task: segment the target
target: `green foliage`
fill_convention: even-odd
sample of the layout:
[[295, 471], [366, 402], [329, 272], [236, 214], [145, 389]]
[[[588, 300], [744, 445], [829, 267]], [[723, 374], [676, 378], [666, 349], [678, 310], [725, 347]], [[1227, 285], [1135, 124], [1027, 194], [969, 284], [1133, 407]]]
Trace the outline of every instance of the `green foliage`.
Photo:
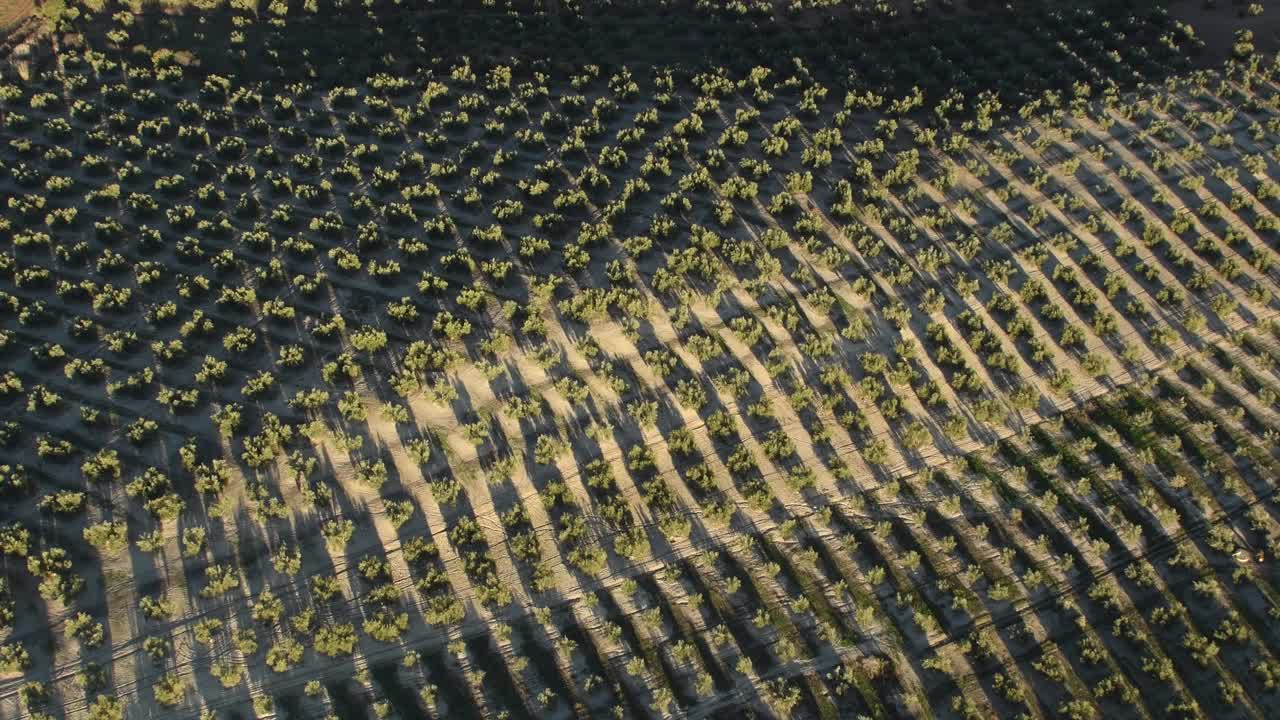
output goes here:
[[163, 706], [170, 707], [176, 706], [184, 700], [187, 690], [187, 685], [174, 673], [167, 673], [159, 678], [152, 686], [153, 691], [156, 701]]
[[[321, 626], [316, 630], [313, 640], [313, 646], [317, 653], [331, 657], [350, 655], [353, 651], [357, 642], [357, 638], [353, 624], [326, 624]], [[404, 620], [407, 627], [407, 615]]]
[[329, 548], [335, 551], [340, 551], [347, 545], [354, 533], [354, 523], [348, 519], [338, 519], [325, 522], [322, 526], [322, 533]]
[[91, 616], [83, 612], [79, 612], [67, 619], [64, 630], [67, 637], [77, 639], [87, 648], [97, 647], [104, 640], [104, 630], [102, 624], [93, 620]]
[[267, 624], [274, 624], [280, 621], [284, 614], [284, 602], [268, 588], [263, 590], [251, 604], [250, 608], [251, 616], [255, 622]]
[[210, 668], [210, 672], [219, 682], [225, 688], [232, 688], [243, 682], [244, 672], [242, 667], [229, 661], [218, 660], [213, 663]]
[[30, 545], [30, 532], [19, 524], [15, 523], [0, 527], [0, 551], [5, 555], [19, 557], [25, 557], [28, 553]]
[[[364, 629], [366, 633], [376, 640], [389, 643], [398, 640], [409, 627], [409, 619], [408, 614], [403, 612], [397, 613], [388, 608], [380, 608], [377, 613], [364, 621]], [[323, 652], [320, 648], [317, 644], [317, 651]]]
[[89, 706], [88, 716], [90, 720], [124, 720], [126, 705], [116, 697], [107, 695], [102, 695], [95, 698]]
[[23, 646], [18, 643], [13, 642], [0, 645], [0, 673], [8, 674], [24, 672], [31, 664], [30, 656]]
[[84, 540], [92, 545], [105, 555], [117, 553], [128, 545], [127, 528], [124, 521], [105, 521], [86, 527], [83, 532]]
[[303, 645], [293, 637], [285, 636], [276, 641], [268, 650], [266, 657], [266, 663], [272, 670], [278, 673], [285, 672], [294, 667], [301, 661], [304, 653]]

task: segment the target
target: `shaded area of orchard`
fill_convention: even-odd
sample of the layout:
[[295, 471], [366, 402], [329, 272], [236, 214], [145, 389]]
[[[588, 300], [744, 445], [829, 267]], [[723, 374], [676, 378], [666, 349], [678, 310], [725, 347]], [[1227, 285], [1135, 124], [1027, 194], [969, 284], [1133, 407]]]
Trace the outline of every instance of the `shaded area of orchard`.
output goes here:
[[1154, 83], [1195, 63], [1161, 38], [1177, 31], [1179, 23], [1160, 2], [1104, 1], [1003, 3], [975, 0], [941, 12], [886, 14], [849, 7], [789, 9], [779, 2], [771, 13], [723, 10], [731, 3], [510, 0], [492, 8], [467, 0], [446, 0], [424, 7], [389, 0], [317, 4], [280, 1], [260, 7], [255, 15], [230, 4], [206, 11], [191, 7], [178, 12], [152, 9], [135, 16], [124, 38], [110, 18], [123, 8], [109, 2], [103, 11], [65, 18], [62, 28], [82, 36], [90, 47], [110, 53], [149, 52], [164, 48], [188, 50], [206, 71], [248, 81], [340, 83], [381, 73], [404, 74], [467, 57], [482, 64], [507, 63], [531, 73], [596, 63], [603, 68], [661, 66], [684, 68], [692, 73], [719, 67], [742, 73], [756, 66], [789, 73], [801, 62], [817, 80], [853, 90], [900, 95], [918, 86], [931, 98], [956, 90], [968, 95], [991, 89], [1013, 100], [1077, 82], [1113, 82], [1125, 89], [1141, 82]]

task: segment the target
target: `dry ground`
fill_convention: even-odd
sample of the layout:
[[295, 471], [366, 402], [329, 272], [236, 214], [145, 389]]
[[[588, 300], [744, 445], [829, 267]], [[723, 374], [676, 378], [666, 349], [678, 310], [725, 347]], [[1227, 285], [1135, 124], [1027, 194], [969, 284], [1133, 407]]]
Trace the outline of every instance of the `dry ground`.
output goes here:
[[[534, 439], [524, 429], [523, 423], [495, 414], [492, 443], [477, 445], [467, 438], [452, 407], [420, 396], [408, 401], [417, 428], [434, 431], [441, 440], [441, 454], [423, 471], [404, 448], [402, 428], [380, 416], [374, 393], [362, 380], [356, 387], [368, 406], [370, 418], [363, 426], [370, 443], [384, 453], [398, 479], [399, 490], [409, 496], [419, 510], [412, 527], [431, 536], [439, 546], [443, 564], [455, 593], [468, 604], [468, 621], [444, 631], [417, 623], [402, 645], [385, 646], [365, 642], [355, 661], [323, 661], [288, 675], [253, 674], [248, 691], [254, 694], [295, 691], [305, 678], [323, 677], [328, 679], [350, 676], [352, 670], [399, 657], [407, 646], [439, 652], [446, 641], [481, 635], [501, 620], [519, 622], [535, 603], [520, 577], [520, 566], [508, 546], [509, 539], [498, 518], [499, 502], [509, 502], [513, 494], [519, 503], [528, 502], [531, 523], [537, 529], [537, 539], [553, 567], [562, 602], [556, 607], [590, 629], [594, 638], [605, 614], [583, 600], [597, 595], [618, 596], [619, 612], [625, 618], [643, 611], [625, 588], [628, 582], [638, 579], [660, 584], [661, 592], [654, 593], [670, 606], [665, 617], [671, 635], [698, 630], [689, 637], [696, 637], [705, 626], [697, 613], [696, 621], [685, 627], [679, 621], [690, 596], [678, 582], [656, 581], [664, 564], [673, 557], [690, 564], [697, 562], [707, 547], [722, 550], [739, 567], [747, 567], [760, 606], [786, 617], [786, 606], [776, 599], [796, 595], [795, 581], [777, 572], [762, 572], [766, 564], [753, 551], [750, 544], [738, 541], [776, 532], [781, 524], [775, 515], [751, 508], [717, 456], [698, 413], [677, 407], [672, 413], [697, 433], [698, 449], [717, 470], [717, 482], [727, 500], [736, 506], [744, 523], [732, 529], [716, 528], [699, 510], [697, 501], [676, 469], [661, 433], [651, 428], [639, 431], [630, 428], [611, 430], [599, 444], [603, 460], [617, 471], [622, 496], [641, 522], [651, 520], [639, 487], [628, 476], [623, 448], [635, 447], [638, 441], [656, 452], [659, 475], [670, 479], [684, 507], [690, 508], [699, 528], [693, 539], [700, 542], [673, 542], [670, 554], [635, 563], [612, 562], [604, 573], [588, 582], [572, 571], [561, 558], [562, 551], [548, 513], [534, 497], [552, 478], [565, 480], [585, 513], [594, 505], [575, 458], [563, 457], [551, 468], [522, 465], [499, 483], [485, 483], [478, 475], [465, 475], [465, 506], [479, 521], [500, 575], [509, 582], [515, 596], [514, 608], [494, 609], [477, 600], [476, 588], [464, 567], [463, 553], [446, 533], [457, 512], [441, 505], [428, 483], [432, 470], [480, 469], [484, 455], [493, 453], [501, 438], [505, 450], [516, 456], [525, 456]], [[1070, 454], [1064, 447], [1086, 431], [1055, 425], [1055, 418], [1064, 411], [1076, 418], [1080, 413], [1097, 412], [1093, 401], [1107, 393], [1118, 393], [1116, 386], [1144, 382], [1148, 371], [1157, 373], [1169, 386], [1196, 391], [1204, 386], [1202, 375], [1218, 378], [1217, 385], [1228, 389], [1229, 396], [1248, 398], [1237, 379], [1229, 379], [1211, 368], [1184, 370], [1166, 356], [1158, 356], [1136, 331], [1126, 325], [1125, 334], [1134, 334], [1141, 351], [1133, 367], [1117, 371], [1105, 386], [1077, 372], [1077, 361], [1051, 343], [1055, 361], [1078, 375], [1076, 392], [1046, 402], [1041, 412], [1028, 412], [1021, 419], [1027, 423], [956, 443], [941, 441], [941, 433], [930, 427], [939, 442], [910, 464], [895, 448], [887, 469], [878, 473], [851, 453], [858, 482], [853, 496], [876, 496], [881, 490], [873, 484], [894, 477], [903, 481], [903, 496], [886, 498], [886, 507], [926, 497], [933, 486], [933, 474], [921, 471], [921, 465], [954, 467], [961, 458], [998, 445], [1037, 459], [1047, 470], [1024, 487], [1016, 480], [1007, 480], [1017, 492], [993, 498], [965, 486], [961, 494], [984, 509], [959, 520], [947, 519], [964, 543], [972, 542], [972, 528], [980, 517], [998, 517], [1010, 509], [1006, 502], [1016, 505], [1020, 516], [1024, 508], [1029, 514], [1043, 514], [1045, 532], [1068, 538], [1076, 531], [1050, 504], [1049, 489], [1069, 500], [1085, 502], [1093, 492], [1075, 483], [1080, 478], [1054, 475], [1059, 467], [1047, 460]], [[103, 576], [90, 589], [103, 595], [108, 626], [107, 653], [117, 663], [117, 691], [137, 690], [145, 698], [147, 685], [156, 678], [157, 670], [145, 662], [140, 649], [141, 630], [134, 611], [142, 597], [163, 584], [166, 594], [177, 601], [173, 621], [147, 631], [164, 632], [175, 641], [175, 667], [184, 677], [194, 678], [202, 698], [212, 706], [242, 709], [246, 698], [246, 688], [225, 693], [210, 682], [206, 672], [198, 672], [196, 658], [199, 651], [191, 640], [193, 624], [216, 609], [196, 601], [190, 592], [188, 577], [196, 580], [190, 585], [201, 583], [190, 562], [182, 557], [178, 524], [165, 524], [166, 546], [154, 559], [133, 552], [103, 560]], [[900, 604], [894, 606], [901, 615], [883, 623], [897, 627], [907, 638], [876, 638], [883, 645], [872, 645], [902, 660], [899, 681], [922, 692], [937, 690], [941, 683], [914, 658], [906, 657], [918, 642], [933, 649], [950, 663], [956, 677], [971, 677], [980, 673], [959, 644], [937, 629], [916, 628], [901, 597], [914, 596], [918, 584], [924, 594], [941, 593], [941, 577], [963, 564], [964, 555], [946, 547], [945, 534], [916, 521], [897, 524], [899, 533], [867, 540], [870, 550], [858, 551], [843, 544], [838, 532], [820, 528], [813, 530], [821, 545], [840, 549], [834, 555], [839, 561], [857, 557], [856, 552], [870, 552], [888, 564], [892, 589], [882, 583], [866, 582], [872, 600], [881, 600], [886, 608], [895, 588]], [[366, 554], [387, 556], [398, 582], [406, 582], [411, 572], [399, 556], [404, 530], [398, 530], [387, 518], [384, 499], [355, 480], [356, 470], [346, 451], [329, 440], [316, 442], [317, 451], [331, 463], [327, 468], [344, 499], [344, 512], [366, 518], [361, 531], [345, 552], [327, 553], [321, 542], [311, 545], [301, 578], [332, 572], [343, 580], [345, 595], [356, 596], [360, 591], [350, 564]], [[213, 534], [208, 562], [243, 562], [248, 555], [260, 561], [268, 545], [315, 529], [293, 525], [295, 518], [274, 525], [274, 537], [260, 535], [249, 513], [256, 502], [247, 498], [245, 483], [235, 482], [224, 492], [241, 513], [208, 522]], [[765, 365], [749, 346], [725, 332], [729, 353], [763, 389], [763, 397], [772, 400], [778, 411], [777, 427], [798, 437], [797, 453], [806, 465], [819, 468], [818, 493], [843, 501], [850, 490], [825, 469], [785, 393], [775, 386]], [[1007, 571], [1011, 578], [1015, 566], [1043, 568], [1056, 579], [1067, 581], [1069, 574], [1056, 569], [1055, 557], [1025, 550], [1035, 545], [1031, 530], [1017, 523], [998, 523], [992, 547], [968, 551], [970, 558], [980, 559], [992, 579]], [[545, 391], [551, 412], [564, 427], [585, 428], [594, 415], [555, 393], [551, 372], [534, 362], [528, 353], [513, 353], [504, 359], [509, 376], [520, 379], [521, 389]], [[641, 348], [614, 321], [606, 320], [591, 329], [591, 334], [604, 354], [626, 365], [644, 384], [661, 388], [663, 384], [641, 359]], [[1037, 719], [1053, 715], [1051, 705], [1038, 697], [1044, 684], [1025, 667], [1018, 670], [1018, 658], [1014, 650], [1020, 639], [1012, 636], [1001, 636], [992, 654], [1013, 670], [1009, 671], [1019, 686], [1037, 688], [1027, 710]], [[490, 380], [475, 370], [459, 371], [451, 381], [463, 390], [471, 414], [495, 412], [505, 398]], [[574, 339], [556, 325], [546, 339], [565, 349], [565, 365], [586, 378], [601, 398], [622, 399], [622, 394], [609, 389], [576, 349]], [[770, 676], [766, 673], [719, 691], [688, 707], [688, 717], [712, 716], [729, 706], [737, 707], [744, 693], [754, 692], [753, 682]], [[1131, 129], [1122, 123], [1113, 137], [1092, 126], [1083, 129], [1098, 134], [1124, 167], [1138, 167], [1143, 177], [1160, 187], [1161, 176], [1148, 171], [1145, 162], [1127, 149]], [[800, 663], [777, 672], [774, 677], [804, 678], [822, 689], [821, 674], [848, 659], [843, 653], [825, 649], [815, 654], [807, 664]], [[701, 363], [681, 346], [680, 331], [665, 310], [656, 312], [648, 340], [670, 346], [690, 369], [701, 370]], [[1202, 346], [1226, 345], [1227, 331], [1245, 330], [1270, 316], [1270, 308], [1251, 307], [1249, 301], [1241, 296], [1242, 304], [1253, 313], [1253, 324], [1238, 319], [1196, 337]], [[1108, 522], [1123, 527], [1145, 521], [1151, 529], [1158, 529], [1157, 521], [1146, 518], [1142, 505], [1121, 503], [1117, 512], [1090, 515], [1096, 526], [1109, 527]], [[56, 667], [52, 675], [66, 680], [79, 666], [81, 649], [75, 643], [59, 643], [53, 654], [39, 656]], [[964, 685], [963, 697], [986, 709], [993, 717], [1010, 708], [989, 683]], [[536, 669], [542, 679], [570, 675], [591, 665], [566, 652], [552, 654], [553, 660]], [[960, 189], [991, 202], [983, 211], [1006, 211], [1005, 201], [997, 198], [985, 180], [962, 172]], [[1039, 641], [1070, 627], [1028, 603], [1036, 612], [1030, 614], [1026, 630]], [[703, 329], [718, 331], [725, 328], [716, 304], [701, 298], [689, 305], [693, 318]], [[767, 468], [769, 478], [785, 509], [806, 508], [812, 495], [785, 487], [778, 476], [780, 472]], [[1146, 248], [1130, 229], [1121, 229], [1119, 237], [1140, 248], [1139, 257], [1159, 268], [1164, 281], [1177, 286], [1179, 280], [1154, 252]], [[1185, 697], [1209, 698], [1214, 690], [1201, 687], [1206, 681], [1183, 670], [1174, 678], [1175, 691]], [[806, 354], [778, 323], [763, 319], [770, 337], [777, 336], [777, 348], [800, 364]], [[204, 419], [169, 419], [165, 432], [168, 440], [208, 428], [203, 426]], [[1105, 551], [1087, 547], [1080, 552], [1090, 571], [1103, 574], [1112, 558]], [[944, 373], [928, 355], [920, 360], [928, 377], [939, 380], [947, 399], [959, 402]], [[1087, 327], [1063, 292], [1050, 282], [1048, 304], [1062, 305], [1075, 325]], [[1252, 399], [1243, 400], [1252, 414], [1247, 418], [1250, 422], [1275, 422], [1274, 407]], [[495, 662], [492, 656], [484, 655], [492, 664], [483, 667], [495, 676], [506, 672], [506, 664], [514, 654], [510, 641], [498, 643], [498, 652], [504, 656]], [[876, 308], [850, 291], [844, 279], [829, 280], [828, 286], [843, 299], [871, 311]], [[345, 301], [377, 292], [372, 285], [337, 288], [333, 299], [340, 309]], [[1054, 177], [1053, 189], [1072, 192], [1097, 203], [1090, 190], [1075, 179]], [[957, 302], [935, 318], [951, 323], [957, 310], [987, 311], [975, 300], [956, 299]], [[912, 547], [912, 552], [926, 557], [922, 572], [895, 563], [899, 550]], [[912, 251], [883, 226], [874, 229], [897, 255], [911, 259]], [[1008, 184], [1044, 207], [1052, 207], [1022, 177], [1012, 176]], [[764, 310], [752, 294], [739, 287], [731, 290], [739, 308], [751, 312]], [[1108, 174], [1110, 169], [1101, 163], [1086, 164], [1114, 186], [1112, 192], [1127, 195], [1126, 184]], [[822, 604], [830, 585], [820, 583], [817, 591], [807, 587], [799, 594], [804, 601]], [[891, 425], [873, 406], [871, 419], [874, 435], [890, 435]], [[306, 503], [298, 497], [299, 488], [282, 481], [278, 489], [289, 506]], [[861, 349], [892, 353], [892, 336], [887, 332]], [[1161, 576], [1153, 582], [1157, 592], [1167, 598], [1176, 598], [1177, 585]], [[1020, 366], [1019, 372], [1048, 397], [1053, 396], [1031, 367]], [[642, 640], [629, 642], [647, 647], [650, 642], [662, 653], [663, 632], [640, 633]], [[1126, 618], [1145, 627], [1135, 601], [1119, 601]], [[803, 632], [807, 638], [812, 631], [805, 620], [783, 622], [782, 634]], [[266, 355], [245, 361], [244, 375], [272, 367]], [[997, 633], [1006, 631], [993, 621], [1002, 613], [983, 608], [974, 613], [975, 625], [991, 619]], [[1265, 718], [1268, 708], [1249, 698], [1244, 711], [1245, 718]], [[51, 522], [57, 530], [73, 538], [80, 530], [79, 520]], [[1003, 543], [1013, 560], [1003, 560], [1008, 568], [990, 566], [998, 563], [987, 556], [995, 556], [995, 544]], [[63, 690], [63, 698], [72, 714], [83, 705], [74, 688]], [[1081, 277], [1089, 277], [1066, 252], [1054, 255], [1054, 262], [1078, 271]], [[1037, 150], [1030, 148], [1022, 138], [1006, 137], [1001, 139], [1025, 154], [1035, 158]], [[1137, 454], [1138, 440], [1118, 439], [1115, 443], [1120, 455]], [[741, 442], [759, 458], [761, 442], [748, 428]], [[1126, 534], [1113, 544], [1136, 553], [1146, 547]], [[535, 708], [529, 690], [519, 689], [506, 700]], [[547, 716], [582, 715], [582, 705], [561, 705]], [[839, 429], [835, 445], [851, 449], [862, 443]], [[905, 397], [909, 411], [923, 417], [929, 416], [918, 400], [909, 392]], [[236, 623], [246, 623], [243, 603], [230, 602], [230, 616]], [[1116, 259], [1103, 252], [1104, 269], [1122, 274], [1127, 271]], [[1243, 419], [1223, 419], [1227, 431], [1245, 433], [1248, 429]], [[1089, 351], [1110, 352], [1106, 344], [1090, 333], [1086, 339]], [[300, 581], [286, 581], [272, 586], [282, 593], [302, 590]], [[1243, 127], [1231, 127], [1240, 148], [1251, 143]], [[1074, 696], [1086, 696], [1087, 690], [1071, 669]], [[622, 658], [625, 641], [600, 644]], [[485, 693], [473, 688], [462, 689], [475, 696], [476, 705], [485, 709]], [[648, 682], [631, 677], [629, 691], [645, 692]], [[1210, 670], [1230, 678], [1230, 672], [1239, 672], [1218, 662]], [[811, 327], [817, 331], [829, 330], [829, 320], [814, 318]], [[654, 676], [665, 678], [679, 673], [658, 667], [650, 667]], [[1262, 372], [1266, 367], [1259, 359], [1245, 361], [1242, 365]], [[1052, 212], [1052, 219], [1068, 227], [1074, 223], [1059, 212]], [[744, 417], [747, 413], [730, 400], [725, 402], [726, 409]], [[52, 429], [65, 432], [75, 425], [74, 418], [62, 418], [66, 424]], [[1176, 503], [1183, 498], [1170, 491], [1170, 503], [1181, 510], [1188, 508]], [[113, 501], [120, 506], [128, 506], [117, 486]], [[260, 576], [246, 581], [251, 590], [260, 590]], [[978, 217], [965, 217], [977, 230], [985, 229]], [[926, 712], [928, 703], [913, 700], [914, 710]], [[1230, 35], [1211, 30], [1213, 44]], [[728, 661], [708, 653], [707, 665]], [[981, 360], [964, 346], [975, 366], [982, 369]], [[1252, 495], [1253, 484], [1235, 492], [1241, 496]], [[1030, 265], [1020, 268], [1029, 278], [1038, 272]], [[558, 638], [537, 639], [536, 646], [544, 647]], [[1055, 687], [1042, 690], [1047, 699], [1060, 691]], [[704, 577], [721, 580], [719, 571], [708, 571]], [[1264, 646], [1262, 654], [1271, 657], [1275, 644]], [[1151, 699], [1151, 716], [1163, 710]], [[976, 149], [974, 155], [986, 163], [991, 159]], [[1257, 608], [1241, 602], [1251, 618]], [[136, 409], [143, 413], [154, 410], [138, 402]], [[27, 519], [37, 524], [45, 522], [34, 513]], [[229, 444], [224, 449], [228, 459], [236, 454]], [[836, 237], [854, 253], [848, 238]], [[17, 711], [15, 699], [2, 708]], [[1040, 428], [1041, 435], [1030, 435], [1032, 424]], [[1264, 527], [1274, 525], [1274, 519], [1259, 520]], [[4, 690], [13, 694], [15, 683], [7, 683]], [[821, 704], [821, 692], [815, 691], [814, 702]], [[832, 236], [842, 235], [828, 222]], [[359, 608], [343, 609], [358, 617]], [[1007, 477], [1016, 477], [1010, 462]], [[1213, 506], [1203, 512], [1227, 511]], [[719, 591], [713, 587], [707, 593], [711, 598]], [[741, 532], [744, 524], [752, 528], [752, 532]], [[1147, 469], [1136, 465], [1135, 475]], [[28, 625], [19, 629], [34, 634]], [[1155, 478], [1158, 487], [1166, 478]], [[896, 291], [888, 291], [891, 298], [897, 298]], [[120, 400], [122, 408], [132, 401]], [[147, 715], [161, 716], [157, 709]], [[587, 446], [585, 436], [576, 436]], [[186, 521], [201, 519], [186, 515]], [[753, 643], [743, 640], [744, 649]], [[1121, 652], [1115, 659], [1124, 662]]]

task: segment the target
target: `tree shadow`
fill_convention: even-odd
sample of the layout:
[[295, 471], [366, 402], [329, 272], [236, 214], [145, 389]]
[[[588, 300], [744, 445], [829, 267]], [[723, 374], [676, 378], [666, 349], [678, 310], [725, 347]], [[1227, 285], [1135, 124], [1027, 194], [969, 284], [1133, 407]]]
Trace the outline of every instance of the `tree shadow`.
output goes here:
[[[1047, 89], [1112, 78], [1122, 85], [1159, 81], [1169, 74], [1192, 67], [1196, 46], [1181, 54], [1158, 42], [1175, 22], [1160, 2], [1084, 0], [1068, 3], [1000, 3], [988, 0], [970, 2], [961, 10], [887, 16], [847, 8], [788, 10], [780, 2], [773, 12], [735, 15], [727, 9], [684, 0], [662, 4], [519, 1], [484, 7], [468, 0], [447, 0], [422, 8], [385, 1], [324, 6], [318, 14], [295, 9], [283, 18], [265, 11], [257, 17], [225, 7], [207, 12], [165, 10], [152, 3], [127, 29], [127, 46], [186, 49], [202, 70], [247, 81], [345, 83], [352, 79], [474, 61], [484, 65], [500, 63], [542, 71], [595, 64], [604, 68], [666, 66], [694, 73], [721, 68], [739, 72], [762, 66], [782, 76], [796, 74], [855, 90], [902, 95], [916, 86], [939, 98], [954, 88], [967, 92], [992, 90], [1013, 98], [1028, 97]], [[112, 53], [120, 44], [119, 26], [108, 18], [125, 7], [117, 0], [66, 24], [91, 48]]]

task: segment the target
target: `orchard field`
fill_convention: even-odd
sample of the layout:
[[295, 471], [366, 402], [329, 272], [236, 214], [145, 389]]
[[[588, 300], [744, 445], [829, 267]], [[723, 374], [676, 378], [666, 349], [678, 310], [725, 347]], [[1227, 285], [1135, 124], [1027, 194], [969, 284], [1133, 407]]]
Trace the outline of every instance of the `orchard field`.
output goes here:
[[203, 0], [157, 3], [69, 0], [12, 21], [0, 66], [0, 719], [602, 718], [1243, 719], [1280, 717], [1280, 9], [1247, 2], [913, 0]]

